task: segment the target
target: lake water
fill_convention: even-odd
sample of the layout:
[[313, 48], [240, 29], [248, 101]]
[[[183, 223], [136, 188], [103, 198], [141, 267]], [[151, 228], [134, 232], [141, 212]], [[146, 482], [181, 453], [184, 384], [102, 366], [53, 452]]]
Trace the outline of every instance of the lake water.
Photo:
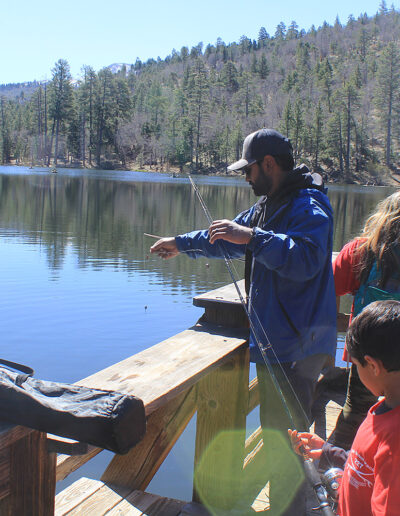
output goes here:
[[[232, 282], [222, 261], [192, 260], [182, 255], [173, 260], [163, 261], [149, 254], [149, 247], [154, 241], [143, 233], [168, 236], [208, 226], [188, 179], [153, 173], [96, 171], [61, 169], [54, 175], [47, 169], [30, 169], [22, 167], [0, 167], [0, 282], [3, 287], [3, 297], [0, 302], [0, 322], [3, 338], [1, 357], [34, 367], [36, 377], [58, 381], [74, 382], [173, 335], [192, 325], [202, 315], [202, 310], [191, 305], [193, 296]], [[394, 191], [390, 188], [330, 185], [328, 193], [335, 212], [334, 250], [338, 252], [344, 243], [358, 233], [366, 217], [380, 200]], [[193, 461], [192, 422], [148, 489], [153, 492], [183, 499], [190, 499]], [[214, 218], [229, 218], [253, 204], [256, 198], [243, 178], [195, 177], [197, 184]], [[98, 477], [111, 454], [103, 453], [69, 479], [83, 475]], [[242, 275], [243, 263], [237, 262], [238, 275]]]

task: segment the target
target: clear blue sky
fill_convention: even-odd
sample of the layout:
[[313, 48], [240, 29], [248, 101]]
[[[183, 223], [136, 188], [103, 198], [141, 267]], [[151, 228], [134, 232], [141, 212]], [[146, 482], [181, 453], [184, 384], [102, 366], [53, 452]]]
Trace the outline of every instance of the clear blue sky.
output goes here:
[[[301, 28], [308, 30], [313, 23], [317, 28], [325, 20], [332, 25], [337, 15], [343, 24], [351, 13], [357, 18], [360, 13], [365, 12], [370, 16], [377, 12], [381, 0], [339, 0], [327, 2], [323, 0], [310, 0], [301, 2], [294, 0], [269, 1], [265, 0], [240, 1], [236, 0], [203, 0], [199, 2], [188, 0], [73, 0], [58, 2], [51, 0], [13, 0], [4, 8], [0, 34], [0, 84], [51, 78], [51, 69], [60, 57], [69, 62], [73, 76], [78, 78], [82, 65], [90, 65], [97, 70], [116, 62], [133, 63], [137, 56], [144, 61], [151, 57], [165, 58], [173, 48], [180, 50], [183, 45], [191, 47], [201, 41], [205, 44], [214, 43], [219, 36], [227, 43], [239, 40], [241, 34], [256, 40], [260, 27], [264, 26], [270, 34], [274, 34], [276, 26], [282, 20], [287, 26], [294, 19]], [[393, 3], [398, 10], [399, 0]]]

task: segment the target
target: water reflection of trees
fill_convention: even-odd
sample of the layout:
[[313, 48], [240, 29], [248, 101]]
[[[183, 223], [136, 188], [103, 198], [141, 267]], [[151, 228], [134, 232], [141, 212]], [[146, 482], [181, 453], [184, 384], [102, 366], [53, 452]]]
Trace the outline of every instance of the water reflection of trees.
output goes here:
[[[152, 241], [142, 236], [144, 232], [161, 235], [174, 235], [208, 225], [203, 212], [189, 184], [144, 182], [136, 183], [47, 174], [43, 175], [0, 176], [0, 223], [5, 231], [13, 230], [19, 237], [32, 244], [38, 244], [46, 253], [49, 267], [55, 269], [62, 267], [67, 252], [72, 249], [77, 258], [77, 267], [105, 267], [124, 268], [130, 272], [140, 270], [168, 277], [170, 284], [173, 288], [189, 288], [190, 284], [203, 284], [207, 288], [212, 286], [216, 278], [227, 278], [223, 263], [213, 262], [212, 273], [202, 264], [195, 263], [183, 256], [166, 264], [156, 259], [147, 259], [148, 248]], [[363, 222], [379, 200], [391, 192], [386, 189], [363, 189], [351, 187], [335, 187], [328, 191], [335, 214], [334, 250], [339, 250], [347, 240], [359, 232]], [[231, 217], [250, 206], [255, 199], [248, 186], [228, 185], [202, 185], [199, 188], [214, 218]]]
[[377, 203], [388, 195], [389, 195], [395, 190], [388, 188], [373, 188], [351, 187], [346, 186], [342, 187], [337, 187], [329, 189], [329, 196], [334, 212], [334, 250], [339, 251], [346, 242], [360, 233], [367, 217], [375, 210]]
[[[162, 235], [172, 235], [208, 225], [202, 210], [189, 184], [157, 183], [134, 183], [93, 179], [85, 177], [72, 177], [51, 174], [32, 176], [0, 176], [0, 223], [4, 231], [12, 231], [26, 242], [39, 245], [46, 254], [49, 268], [61, 268], [70, 247], [76, 255], [78, 267], [96, 267], [110, 266], [130, 271], [143, 270], [160, 273], [178, 279], [175, 287], [179, 288], [179, 279], [190, 278], [196, 269], [197, 283], [203, 279], [210, 284], [210, 273], [203, 264], [199, 266], [184, 257], [168, 262], [168, 266], [157, 259], [147, 260], [148, 248], [153, 241], [143, 237], [144, 232]], [[201, 185], [200, 189], [214, 217], [230, 217], [250, 205], [254, 197], [247, 187]], [[224, 272], [224, 264], [215, 262], [212, 267], [216, 275]]]

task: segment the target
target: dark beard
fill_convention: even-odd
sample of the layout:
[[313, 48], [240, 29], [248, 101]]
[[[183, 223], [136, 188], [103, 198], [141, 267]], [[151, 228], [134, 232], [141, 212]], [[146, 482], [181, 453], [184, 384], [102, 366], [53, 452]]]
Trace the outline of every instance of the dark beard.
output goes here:
[[272, 181], [268, 176], [264, 175], [258, 177], [257, 181], [255, 183], [251, 183], [251, 186], [255, 195], [257, 196], [268, 195], [272, 187]]

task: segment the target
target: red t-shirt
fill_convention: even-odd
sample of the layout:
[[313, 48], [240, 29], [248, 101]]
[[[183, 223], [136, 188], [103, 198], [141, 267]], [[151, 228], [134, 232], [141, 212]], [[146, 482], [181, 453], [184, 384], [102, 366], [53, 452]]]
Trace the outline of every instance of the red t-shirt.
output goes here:
[[[346, 294], [350, 294], [354, 295], [360, 287], [360, 282], [358, 278], [357, 269], [359, 262], [359, 254], [357, 250], [362, 240], [360, 239], [354, 239], [343, 247], [333, 263], [333, 270], [336, 296], [342, 296]], [[343, 360], [348, 360], [348, 356], [346, 348], [343, 353]], [[350, 318], [350, 323], [353, 315], [353, 306], [352, 308]]]
[[360, 426], [355, 438], [347, 460], [340, 488], [338, 516], [400, 516], [400, 406], [381, 414], [375, 414], [376, 409], [382, 404], [383, 400], [373, 406], [369, 411], [366, 418]]
[[343, 247], [333, 263], [333, 269], [335, 285], [336, 296], [341, 296], [346, 294], [350, 294], [354, 295], [360, 286], [359, 280], [357, 277], [357, 266], [359, 262], [359, 254], [357, 250], [362, 241], [359, 239], [354, 239]]

